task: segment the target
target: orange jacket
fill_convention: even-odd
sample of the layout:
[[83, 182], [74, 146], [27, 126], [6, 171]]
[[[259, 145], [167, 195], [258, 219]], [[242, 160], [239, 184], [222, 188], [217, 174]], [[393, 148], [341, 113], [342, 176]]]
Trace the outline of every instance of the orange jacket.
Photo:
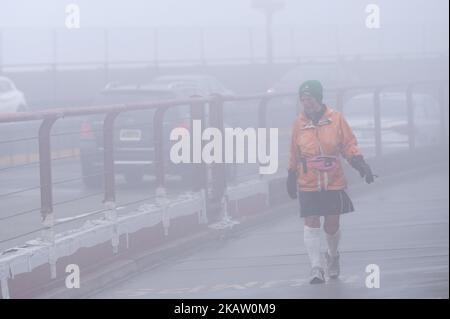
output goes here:
[[292, 134], [289, 165], [289, 169], [297, 171], [299, 190], [304, 191], [337, 190], [345, 189], [347, 185], [343, 170], [339, 160], [337, 167], [333, 171], [325, 172], [321, 172], [315, 169], [308, 169], [305, 175], [303, 168], [303, 164], [300, 157], [308, 159], [320, 155], [328, 155], [337, 156], [342, 155], [348, 162], [355, 155], [359, 155], [360, 153], [355, 135], [341, 113], [335, 111], [327, 106], [324, 114], [315, 127], [312, 122], [303, 112], [299, 115], [294, 124]]

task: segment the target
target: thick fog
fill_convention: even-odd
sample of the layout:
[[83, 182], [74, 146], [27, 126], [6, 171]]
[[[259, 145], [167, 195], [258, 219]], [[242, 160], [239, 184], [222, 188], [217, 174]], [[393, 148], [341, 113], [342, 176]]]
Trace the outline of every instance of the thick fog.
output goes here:
[[[335, 298], [448, 298], [449, 206], [448, 188], [449, 106], [449, 1], [443, 0], [0, 0], [0, 298], [149, 298], [200, 299], [269, 299], [268, 304], [250, 304], [253, 314], [278, 313], [270, 299]], [[169, 314], [211, 314], [215, 309], [189, 307], [176, 301]]]
[[[206, 59], [264, 57], [265, 49], [265, 17], [260, 11], [252, 7], [252, 1], [210, 1], [202, 0], [180, 1], [105, 1], [76, 1], [80, 11], [80, 29], [66, 30], [65, 25], [66, 18], [65, 7], [70, 2], [53, 0], [29, 1], [15, 1], [1, 0], [0, 25], [3, 38], [2, 60], [4, 64], [14, 64], [52, 62], [56, 58], [58, 62], [100, 62], [105, 60], [105, 45], [110, 49], [106, 58], [110, 61], [141, 61], [154, 60], [157, 53], [159, 59], [197, 59], [202, 56]], [[448, 2], [443, 0], [423, 1], [419, 0], [375, 1], [380, 10], [380, 29], [368, 29], [364, 23], [368, 15], [365, 10], [368, 3], [356, 0], [342, 2], [330, 1], [305, 1], [287, 0], [273, 18], [274, 57], [340, 55], [357, 54], [365, 55], [392, 54], [437, 53], [448, 50]], [[57, 29], [58, 49], [54, 52], [53, 47], [54, 35], [52, 29]], [[103, 29], [108, 29], [109, 37], [106, 45]], [[154, 27], [158, 33], [156, 41]], [[155, 41], [158, 47], [155, 54]]]

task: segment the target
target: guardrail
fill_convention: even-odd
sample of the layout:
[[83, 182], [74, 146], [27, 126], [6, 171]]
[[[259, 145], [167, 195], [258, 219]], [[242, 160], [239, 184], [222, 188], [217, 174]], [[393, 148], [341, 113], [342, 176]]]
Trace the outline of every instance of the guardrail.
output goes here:
[[[0, 65], [0, 71], [11, 73], [27, 70], [38, 71], [36, 70], [57, 72], [56, 71], [60, 70], [104, 69], [105, 79], [110, 70], [130, 67], [131, 68], [150, 67], [210, 65], [245, 64], [267, 64], [267, 57], [238, 57], [236, 58], [216, 58], [208, 60], [196, 59], [175, 59], [141, 60], [121, 60], [105, 62], [99, 61], [53, 63], [55, 62], [39, 63], [20, 63]], [[392, 54], [357, 54], [314, 55], [282, 56], [278, 56], [274, 58], [273, 63], [310, 64], [333, 64], [341, 62], [358, 61], [387, 61], [427, 59], [444, 59], [448, 57], [448, 52], [438, 52], [416, 53], [403, 52]]]
[[[296, 93], [289, 92], [240, 96], [224, 96], [194, 97], [187, 99], [169, 100], [135, 104], [122, 104], [105, 106], [77, 107], [29, 113], [0, 114], [0, 126], [5, 123], [39, 122], [39, 126], [36, 138], [38, 142], [39, 187], [40, 207], [24, 212], [7, 216], [8, 219], [25, 214], [40, 212], [42, 217], [42, 227], [36, 231], [44, 231], [45, 237], [51, 240], [55, 224], [53, 215], [55, 203], [53, 199], [54, 185], [61, 183], [52, 181], [52, 164], [55, 160], [52, 156], [51, 133], [55, 123], [64, 119], [95, 115], [104, 115], [102, 128], [103, 138], [103, 170], [104, 190], [95, 194], [103, 194], [105, 209], [94, 212], [96, 214], [110, 211], [116, 207], [116, 190], [114, 155], [115, 149], [114, 139], [115, 121], [119, 114], [139, 110], [155, 110], [151, 128], [154, 134], [155, 162], [155, 174], [157, 189], [156, 194], [137, 201], [151, 200], [165, 194], [167, 169], [164, 148], [163, 120], [167, 111], [172, 108], [183, 105], [190, 105], [190, 119], [204, 121], [208, 113], [209, 126], [219, 128], [223, 133], [224, 127], [224, 111], [231, 102], [257, 101], [257, 118], [258, 128], [269, 128], [268, 111], [275, 106], [281, 108], [280, 99], [288, 98], [297, 101]], [[445, 97], [445, 91], [448, 87], [448, 82], [417, 82], [415, 83], [400, 83], [387, 86], [381, 85], [334, 88], [327, 90], [327, 94], [335, 97], [335, 109], [345, 112], [345, 106], [347, 99], [358, 93], [365, 92], [373, 94], [373, 103], [375, 156], [379, 158], [383, 155], [382, 123], [383, 117], [381, 110], [382, 105], [380, 95], [384, 92], [393, 89], [405, 95], [406, 104], [407, 142], [409, 150], [413, 150], [417, 147], [415, 138], [416, 136], [413, 97], [414, 92], [419, 91], [425, 86], [433, 87], [435, 98], [439, 101], [439, 143], [447, 145], [447, 122], [448, 102]], [[205, 190], [208, 220], [216, 220], [219, 216], [216, 207], [223, 201], [229, 181], [228, 182], [225, 165], [219, 164], [201, 164], [196, 167], [196, 174], [190, 186], [194, 190]], [[298, 112], [298, 103], [287, 104], [294, 114]], [[25, 233], [0, 241], [5, 242], [30, 234]], [[290, 129], [294, 118], [282, 125]], [[16, 194], [31, 189], [29, 188], [13, 192]], [[0, 198], [11, 194], [0, 194]], [[258, 178], [257, 173], [251, 178]]]
[[[195, 65], [241, 63], [267, 63], [268, 59], [265, 55], [265, 44], [266, 29], [259, 27], [210, 27], [188, 27], [91, 28], [85, 27], [78, 29], [55, 28], [32, 30], [35, 37], [42, 38], [41, 45], [44, 49], [42, 57], [43, 63], [34, 63], [8, 62], [8, 49], [11, 42], [22, 51], [29, 49], [28, 41], [24, 41], [22, 31], [14, 28], [0, 28], [0, 72], [14, 70], [44, 68], [56, 69], [88, 67], [104, 68], [106, 76], [109, 68], [120, 67], [120, 65], [162, 66], [167, 65]], [[314, 31], [297, 26], [273, 27], [273, 35], [277, 49], [273, 57], [277, 62], [334, 61], [338, 58], [360, 58], [364, 59], [405, 58], [424, 56], [439, 56], [444, 48], [428, 42], [427, 35], [435, 34], [443, 28], [437, 24], [418, 25], [414, 24], [407, 27], [396, 25], [385, 25], [379, 33], [373, 34], [363, 26], [323, 25], [314, 29]], [[297, 44], [304, 40], [304, 36], [313, 36], [327, 40], [329, 55], [320, 56], [320, 52], [306, 51]], [[398, 30], [406, 40], [409, 33], [420, 34], [423, 42], [421, 48], [405, 45], [389, 50], [382, 45], [386, 41], [391, 42], [399, 39]], [[59, 53], [71, 49], [73, 45], [90, 48], [89, 54], [83, 59], [76, 61], [69, 59], [65, 61]], [[124, 59], [120, 47], [132, 37], [141, 40], [134, 44], [137, 52], [144, 53], [128, 60]], [[372, 42], [369, 50], [358, 50], [341, 41], [341, 36], [345, 34], [347, 38], [357, 38], [368, 41], [362, 45]], [[187, 50], [182, 49], [174, 52], [170, 49], [174, 45], [187, 40], [190, 45]], [[374, 43], [378, 44], [379, 48], [373, 48]], [[172, 51], [168, 54], [164, 54], [168, 49]], [[130, 32], [135, 35], [130, 38]], [[93, 42], [96, 46], [88, 45]]]

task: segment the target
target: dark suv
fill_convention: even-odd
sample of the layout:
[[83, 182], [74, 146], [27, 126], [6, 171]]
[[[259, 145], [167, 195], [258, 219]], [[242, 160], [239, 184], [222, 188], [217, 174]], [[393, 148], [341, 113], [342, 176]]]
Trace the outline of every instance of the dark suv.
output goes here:
[[[114, 154], [115, 172], [124, 176], [127, 183], [136, 184], [142, 180], [144, 175], [154, 175], [154, 158], [153, 117], [156, 110], [141, 110], [120, 113], [115, 122], [114, 137]], [[184, 79], [171, 81], [155, 81], [145, 85], [109, 85], [102, 91], [94, 101], [93, 105], [110, 105], [126, 103], [140, 103], [151, 101], [157, 101], [209, 94], [216, 93], [199, 88], [197, 83]], [[103, 121], [104, 115], [99, 116], [92, 116], [82, 123], [80, 138], [80, 153], [82, 176], [84, 184], [89, 187], [98, 187], [102, 184], [103, 164]], [[190, 122], [190, 110], [188, 104], [167, 109], [164, 118], [163, 126], [164, 150], [167, 173], [180, 176], [186, 183], [192, 179], [192, 168], [187, 164], [174, 164], [168, 159], [169, 147], [169, 135], [171, 130], [176, 127], [188, 127]]]

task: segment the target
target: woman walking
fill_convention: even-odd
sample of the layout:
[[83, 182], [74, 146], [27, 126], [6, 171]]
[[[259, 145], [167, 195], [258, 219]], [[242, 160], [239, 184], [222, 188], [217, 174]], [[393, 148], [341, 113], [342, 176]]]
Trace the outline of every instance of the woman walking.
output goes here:
[[299, 96], [303, 109], [293, 125], [287, 185], [288, 194], [293, 199], [298, 197], [300, 204], [300, 215], [304, 220], [304, 242], [311, 264], [311, 284], [325, 283], [325, 273], [321, 263], [320, 246], [321, 216], [325, 217], [323, 227], [325, 231], [328, 249], [325, 255], [327, 272], [329, 278], [338, 278], [340, 271], [338, 246], [341, 234], [339, 227], [340, 214], [355, 211], [351, 200], [345, 191], [346, 181], [341, 164], [340, 156], [347, 160], [353, 168], [357, 170], [367, 183], [372, 183], [374, 179], [371, 169], [364, 159], [358, 147], [356, 138], [343, 115], [322, 103], [323, 95], [323, 89], [321, 83], [315, 80], [310, 80], [303, 83], [299, 89]]

